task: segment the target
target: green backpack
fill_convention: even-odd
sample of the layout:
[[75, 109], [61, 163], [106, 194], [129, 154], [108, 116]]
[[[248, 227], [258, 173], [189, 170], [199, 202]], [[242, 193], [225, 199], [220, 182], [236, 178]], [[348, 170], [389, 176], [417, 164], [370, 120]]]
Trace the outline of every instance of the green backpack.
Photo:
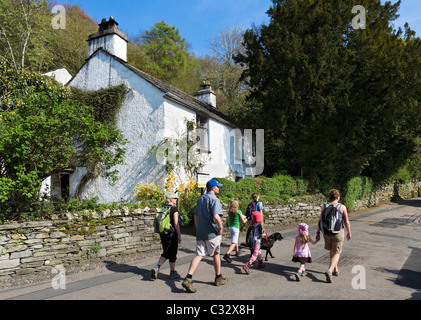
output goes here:
[[158, 209], [157, 213], [154, 220], [154, 230], [156, 233], [163, 234], [167, 234], [174, 231], [174, 229], [171, 224], [170, 221], [170, 211], [171, 207], [163, 207], [160, 209]]

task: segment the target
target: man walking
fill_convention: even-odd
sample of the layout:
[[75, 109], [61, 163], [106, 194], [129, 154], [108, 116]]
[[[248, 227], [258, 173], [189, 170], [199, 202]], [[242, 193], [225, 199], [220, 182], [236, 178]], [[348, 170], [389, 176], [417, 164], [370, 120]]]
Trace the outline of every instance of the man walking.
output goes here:
[[220, 201], [216, 196], [223, 185], [214, 180], [208, 181], [206, 186], [207, 192], [198, 199], [195, 209], [194, 220], [196, 228], [196, 256], [192, 259], [187, 276], [182, 283], [187, 292], [192, 293], [196, 292], [196, 290], [193, 286], [193, 282], [192, 278], [195, 271], [203, 257], [207, 255], [213, 257], [213, 264], [215, 272], [215, 285], [218, 286], [223, 285], [227, 283], [227, 279], [222, 277], [221, 270], [220, 248], [223, 228], [221, 219], [222, 211], [222, 207]]

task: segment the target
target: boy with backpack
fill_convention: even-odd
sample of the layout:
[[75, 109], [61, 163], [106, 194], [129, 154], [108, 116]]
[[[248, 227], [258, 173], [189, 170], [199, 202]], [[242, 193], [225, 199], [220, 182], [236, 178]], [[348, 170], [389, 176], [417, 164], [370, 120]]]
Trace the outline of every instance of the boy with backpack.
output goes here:
[[330, 262], [328, 270], [325, 273], [327, 283], [332, 283], [332, 275], [337, 276], [339, 275], [338, 263], [342, 249], [344, 238], [344, 227], [347, 231], [347, 240], [351, 240], [351, 228], [346, 207], [343, 204], [339, 203], [340, 198], [340, 194], [338, 190], [332, 189], [329, 194], [329, 202], [327, 202], [323, 205], [319, 221], [316, 239], [318, 242], [320, 238], [320, 231], [323, 231], [323, 233], [325, 244], [325, 249], [330, 251]]
[[165, 196], [166, 204], [159, 210], [154, 221], [154, 226], [155, 232], [159, 233], [163, 250], [163, 252], [158, 262], [156, 267], [151, 270], [151, 279], [156, 280], [161, 266], [168, 258], [170, 265], [170, 279], [178, 279], [180, 276], [175, 269], [175, 263], [177, 259], [178, 245], [181, 241], [181, 235], [179, 221], [179, 215], [177, 205], [178, 196], [174, 193], [167, 193]]
[[263, 210], [263, 206], [262, 202], [259, 201], [260, 196], [256, 193], [253, 193], [251, 199], [252, 197], [252, 202], [250, 202], [246, 209], [245, 215], [247, 219], [247, 220], [251, 221], [252, 219], [252, 215], [254, 211], [259, 211]]

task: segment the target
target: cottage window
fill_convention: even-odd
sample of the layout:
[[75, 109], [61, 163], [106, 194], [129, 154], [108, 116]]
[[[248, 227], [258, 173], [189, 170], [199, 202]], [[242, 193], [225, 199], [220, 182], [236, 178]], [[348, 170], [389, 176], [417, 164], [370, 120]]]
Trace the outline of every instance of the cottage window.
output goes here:
[[196, 125], [197, 127], [200, 140], [199, 141], [199, 151], [209, 153], [209, 118], [202, 117], [197, 115], [196, 120]]

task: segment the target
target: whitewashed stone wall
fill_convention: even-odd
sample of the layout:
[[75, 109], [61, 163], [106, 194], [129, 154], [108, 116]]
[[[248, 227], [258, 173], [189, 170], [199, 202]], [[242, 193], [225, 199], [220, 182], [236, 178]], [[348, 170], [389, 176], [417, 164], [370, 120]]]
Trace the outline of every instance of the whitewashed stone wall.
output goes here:
[[[181, 138], [187, 129], [186, 120], [196, 122], [196, 112], [166, 98], [165, 94], [152, 84], [141, 77], [104, 51], [100, 50], [93, 55], [72, 80], [69, 85], [87, 91], [91, 91], [118, 85], [125, 84], [130, 90], [122, 107], [116, 116], [117, 120], [117, 126], [129, 142], [124, 146], [127, 150], [124, 164], [118, 165], [113, 168], [119, 171], [118, 175], [119, 179], [115, 185], [111, 186], [105, 178], [100, 177], [88, 183], [82, 190], [81, 199], [99, 197], [99, 203], [109, 203], [135, 199], [134, 193], [136, 184], [140, 183], [144, 185], [152, 183], [159, 185], [165, 176], [165, 165], [157, 161], [156, 157], [148, 152], [152, 146], [159, 145], [166, 137]], [[230, 132], [232, 128], [213, 119], [209, 119], [209, 147], [211, 151], [209, 164], [202, 170], [211, 177], [231, 175], [230, 169], [237, 172], [239, 176], [244, 176], [243, 164], [235, 165], [231, 155], [234, 149], [230, 145]], [[86, 168], [78, 168], [70, 177], [70, 195], [75, 196], [79, 183], [86, 172]]]
[[[148, 150], [162, 140], [159, 135], [164, 127], [165, 119], [165, 111], [164, 106], [166, 102], [162, 93], [150, 83], [142, 79], [103, 51], [98, 51], [81, 70], [72, 81], [70, 85], [87, 91], [114, 86], [124, 83], [127, 87], [132, 89], [128, 95], [121, 110], [117, 114], [117, 125], [129, 143], [125, 145], [126, 151], [125, 163], [112, 168], [119, 171], [119, 181], [112, 187], [107, 179], [101, 177], [88, 183], [83, 190], [82, 199], [98, 196], [100, 203], [108, 203], [117, 202], [123, 199], [133, 200], [135, 185], [140, 182], [146, 184], [161, 180], [165, 174], [165, 167], [157, 163], [155, 158], [148, 154]], [[71, 195], [74, 196], [79, 182], [85, 172], [85, 168], [78, 168], [71, 178]], [[89, 72], [90, 68], [97, 72]]]

